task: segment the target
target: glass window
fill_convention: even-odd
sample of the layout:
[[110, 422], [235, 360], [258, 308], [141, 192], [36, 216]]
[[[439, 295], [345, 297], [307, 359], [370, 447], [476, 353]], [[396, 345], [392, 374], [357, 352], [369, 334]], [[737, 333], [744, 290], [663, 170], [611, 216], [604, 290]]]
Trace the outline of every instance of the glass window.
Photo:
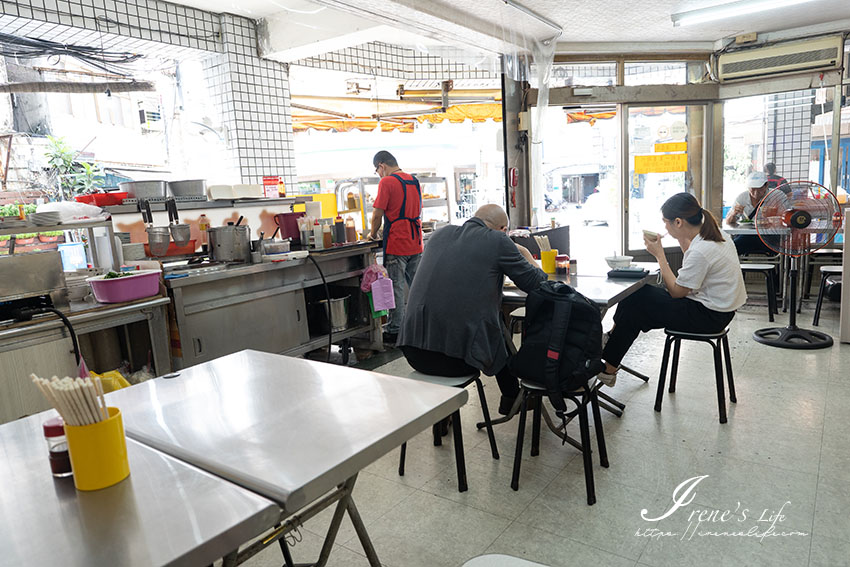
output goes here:
[[625, 63], [624, 74], [624, 85], [631, 86], [657, 84], [676, 84], [680, 85], [687, 84], [688, 80], [687, 72], [689, 67], [686, 62], [660, 61], [656, 62], [629, 62]]
[[596, 62], [592, 63], [554, 63], [549, 83], [550, 88], [564, 87], [576, 85], [587, 86], [610, 86], [616, 84], [617, 67], [615, 62]]

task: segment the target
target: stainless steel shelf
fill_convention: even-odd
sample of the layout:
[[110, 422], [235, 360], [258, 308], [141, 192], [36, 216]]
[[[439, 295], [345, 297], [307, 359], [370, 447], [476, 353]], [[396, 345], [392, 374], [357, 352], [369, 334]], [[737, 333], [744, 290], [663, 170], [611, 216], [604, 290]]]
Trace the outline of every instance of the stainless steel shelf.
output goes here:
[[[270, 206], [290, 206], [296, 204], [301, 204], [312, 200], [312, 197], [294, 197], [290, 198], [268, 199], [267, 198], [257, 199], [235, 199], [200, 201], [176, 201], [178, 210], [190, 210], [224, 208], [236, 208]], [[103, 207], [112, 214], [138, 213], [137, 205], [120, 205]], [[151, 202], [150, 204], [152, 211], [165, 211], [165, 204], [160, 202]]]
[[[310, 351], [327, 346], [328, 342], [328, 334], [317, 336], [311, 336], [310, 341], [292, 349], [287, 350], [280, 354], [292, 356], [300, 355]], [[358, 335], [370, 332], [371, 328], [369, 325], [360, 325], [349, 329], [333, 333], [332, 340], [334, 344], [345, 339]]]
[[7, 235], [27, 233], [39, 233], [57, 231], [63, 231], [79, 229], [86, 229], [90, 228], [111, 226], [111, 220], [100, 220], [96, 221], [62, 224], [57, 225], [39, 226], [29, 224], [25, 226], [10, 228], [4, 228], [0, 229], [0, 235]]

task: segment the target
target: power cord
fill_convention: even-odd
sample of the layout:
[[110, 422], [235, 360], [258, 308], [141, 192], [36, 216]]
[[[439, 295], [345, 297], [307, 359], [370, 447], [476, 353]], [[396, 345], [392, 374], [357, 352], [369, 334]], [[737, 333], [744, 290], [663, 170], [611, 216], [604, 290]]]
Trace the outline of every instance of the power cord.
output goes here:
[[33, 316], [38, 314], [53, 313], [59, 317], [67, 328], [69, 332], [72, 342], [77, 365], [80, 365], [81, 357], [77, 336], [69, 319], [58, 309], [51, 307], [37, 307], [35, 308], [23, 308], [12, 313], [13, 317], [18, 321], [28, 321], [32, 320]]

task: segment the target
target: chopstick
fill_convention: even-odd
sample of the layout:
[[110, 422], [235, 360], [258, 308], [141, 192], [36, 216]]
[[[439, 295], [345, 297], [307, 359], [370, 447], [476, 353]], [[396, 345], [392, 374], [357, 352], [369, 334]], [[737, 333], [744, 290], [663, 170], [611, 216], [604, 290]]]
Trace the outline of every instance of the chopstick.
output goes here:
[[551, 246], [549, 241], [548, 236], [536, 236], [535, 234], [534, 239], [537, 244], [540, 251], [547, 251], [551, 250]]
[[67, 377], [60, 379], [55, 376], [50, 380], [31, 374], [32, 381], [68, 425], [77, 426], [93, 424], [105, 420], [108, 416], [103, 390], [99, 378], [96, 383], [89, 378], [71, 378]]

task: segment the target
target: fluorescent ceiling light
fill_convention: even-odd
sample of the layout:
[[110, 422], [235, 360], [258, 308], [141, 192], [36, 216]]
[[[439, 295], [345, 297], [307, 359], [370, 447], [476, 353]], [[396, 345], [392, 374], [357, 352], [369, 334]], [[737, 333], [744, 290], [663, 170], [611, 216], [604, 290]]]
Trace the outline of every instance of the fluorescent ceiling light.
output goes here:
[[734, 2], [727, 3], [670, 15], [674, 26], [687, 26], [717, 20], [741, 16], [810, 2], [815, 0], [742, 0]]

